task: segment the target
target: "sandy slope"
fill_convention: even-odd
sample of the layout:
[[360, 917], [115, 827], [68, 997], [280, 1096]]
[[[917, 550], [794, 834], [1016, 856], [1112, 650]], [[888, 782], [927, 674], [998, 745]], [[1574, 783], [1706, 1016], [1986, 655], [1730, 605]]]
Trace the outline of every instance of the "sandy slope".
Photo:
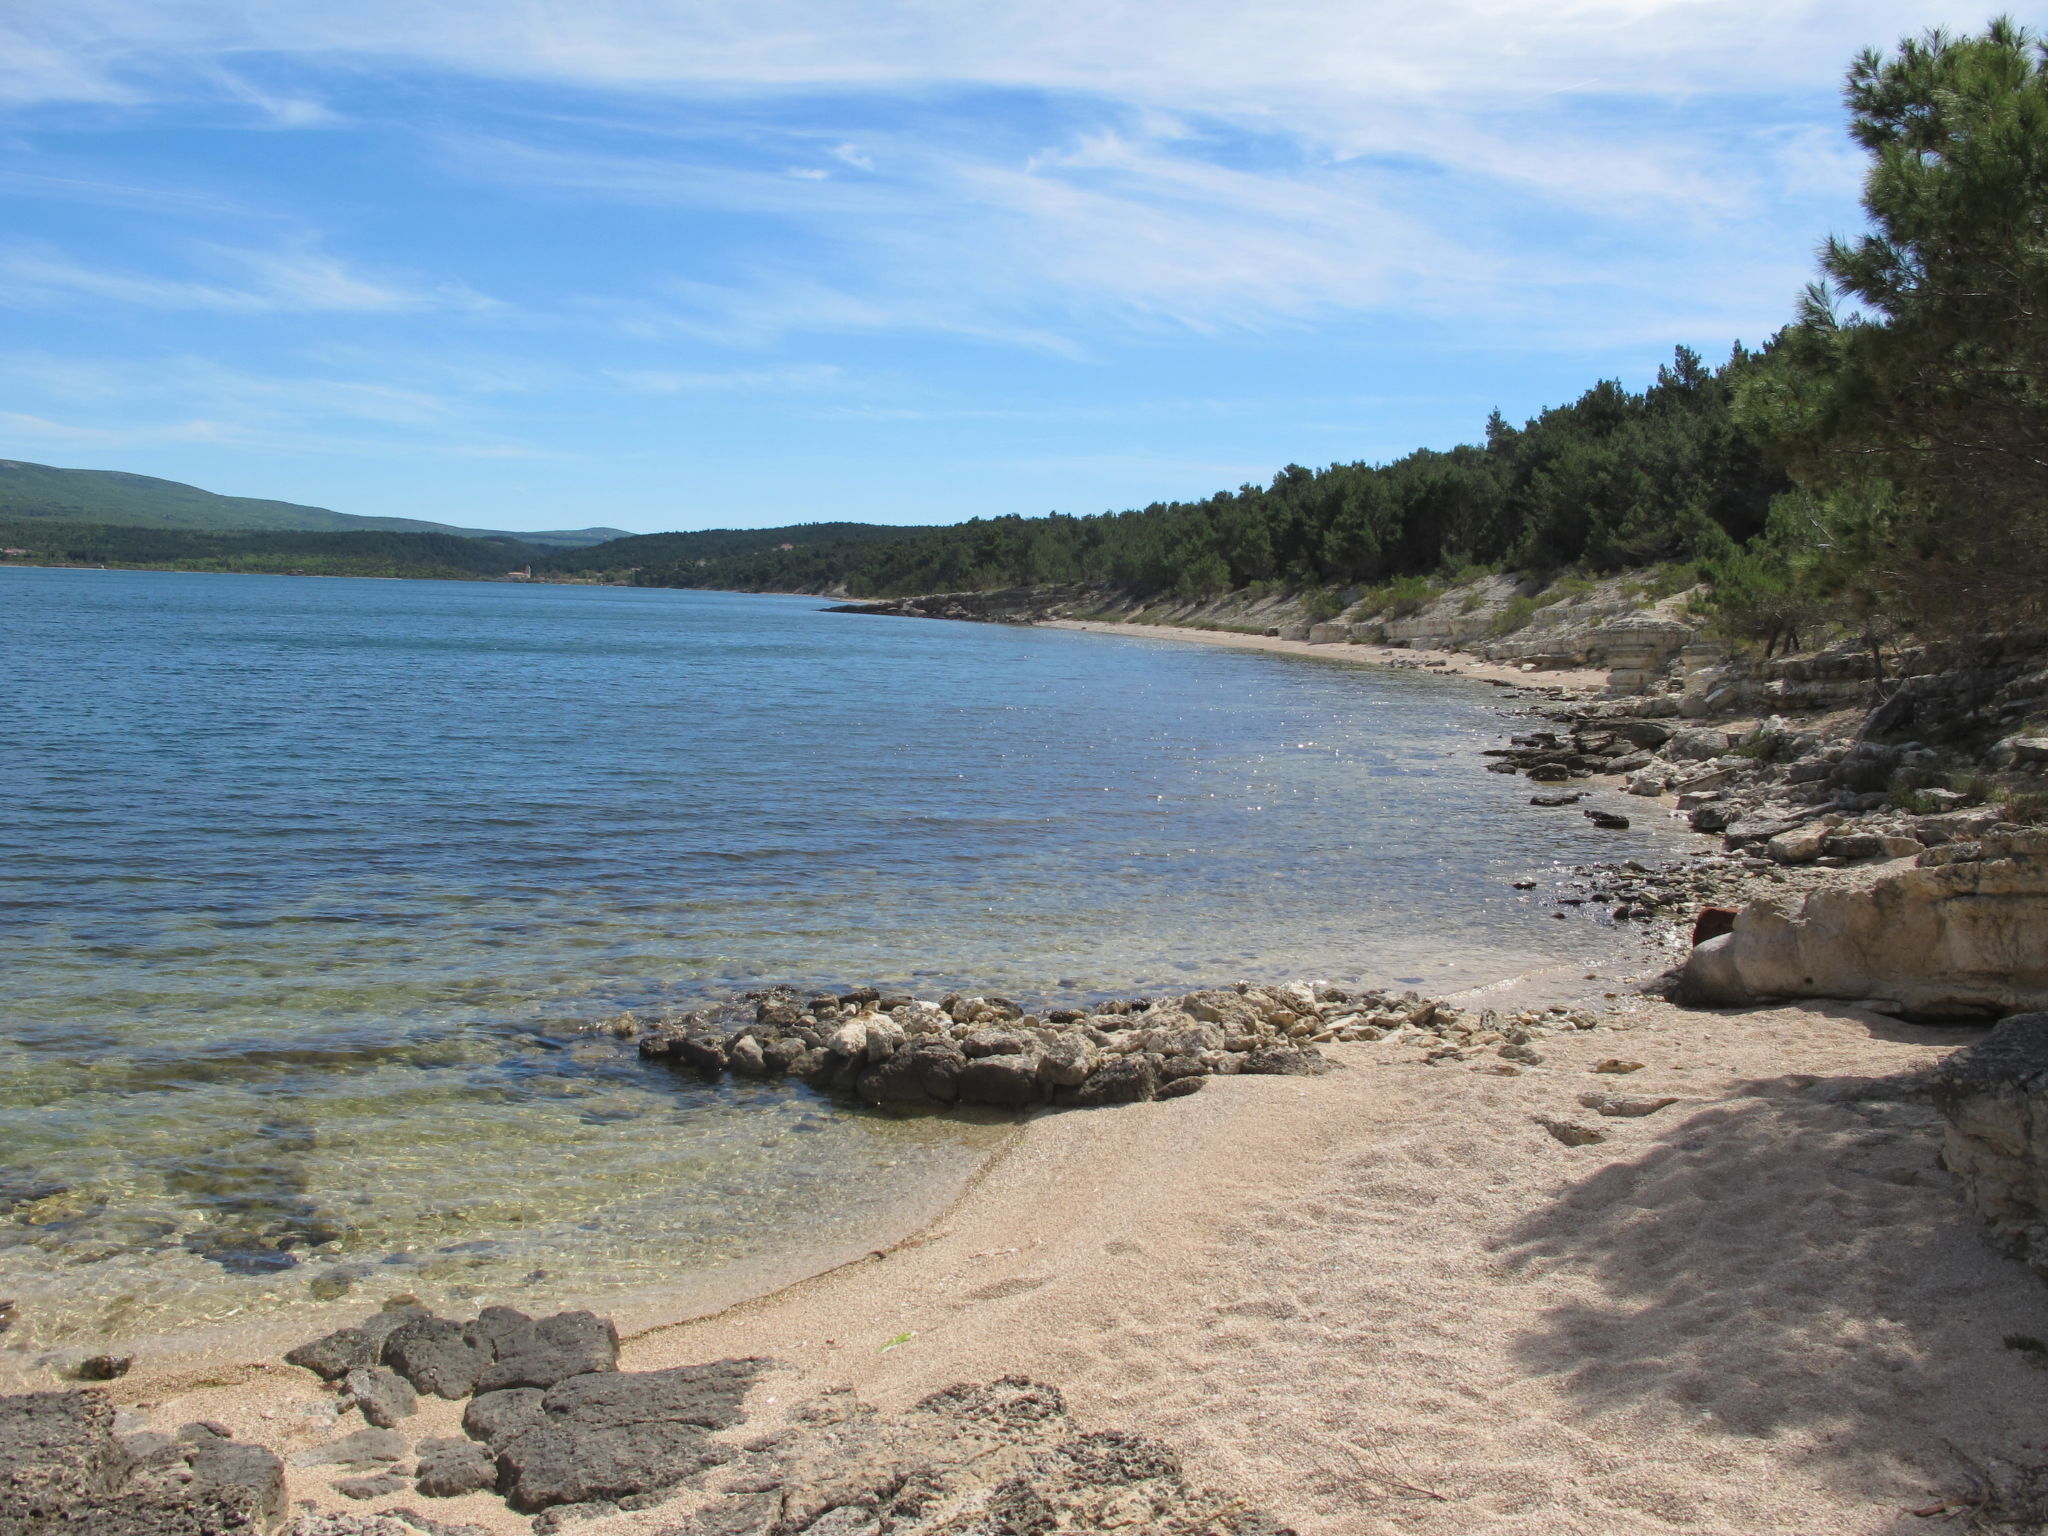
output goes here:
[[[972, 1193], [926, 1234], [894, 1252], [628, 1345], [627, 1369], [767, 1352], [800, 1372], [762, 1390], [781, 1398], [842, 1382], [889, 1407], [956, 1380], [1025, 1372], [1062, 1387], [1086, 1426], [1143, 1430], [1179, 1447], [1203, 1481], [1249, 1490], [1306, 1533], [1868, 1533], [1931, 1528], [1905, 1511], [1968, 1488], [1963, 1461], [2028, 1455], [2043, 1437], [2040, 1372], [2004, 1335], [2048, 1335], [2048, 1290], [1987, 1248], [1936, 1157], [1939, 1131], [1924, 1101], [1852, 1096], [1862, 1081], [1922, 1068], [1959, 1039], [1838, 1008], [1698, 1015], [1629, 999], [1610, 1027], [1545, 1043], [1545, 1064], [1516, 1078], [1368, 1044], [1336, 1048], [1346, 1069], [1319, 1079], [1219, 1078], [1191, 1100], [1035, 1117]], [[311, 1380], [257, 1382], [174, 1394], [157, 1409], [159, 1424], [208, 1413], [278, 1444]], [[1601, 1119], [1577, 1103], [1594, 1089], [1684, 1098], [1645, 1119]], [[435, 1504], [432, 1513], [519, 1531], [525, 1526], [481, 1496]], [[1561, 1114], [1611, 1131], [1604, 1145], [1566, 1148], [1537, 1122]], [[595, 1536], [660, 1528], [657, 1513], [577, 1527]], [[298, 1473], [293, 1492], [339, 1508], [321, 1474]], [[1648, 1064], [1625, 1078], [1589, 1070], [1613, 1055]]]

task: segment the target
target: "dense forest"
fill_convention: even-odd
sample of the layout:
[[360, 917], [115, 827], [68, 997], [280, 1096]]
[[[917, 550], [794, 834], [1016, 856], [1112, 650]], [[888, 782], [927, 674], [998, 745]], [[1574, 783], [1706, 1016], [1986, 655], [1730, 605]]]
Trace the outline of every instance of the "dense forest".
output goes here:
[[659, 535], [553, 556], [542, 564], [555, 571], [599, 571], [630, 545], [640, 585], [841, 592], [869, 596], [1080, 581], [1138, 592], [1195, 596], [1271, 582], [1290, 587], [1362, 585], [1474, 563], [1553, 569], [1576, 565], [1599, 569], [1730, 551], [1764, 529], [1772, 498], [1790, 486], [1733, 418], [1733, 393], [1757, 361], [1740, 349], [1717, 371], [1683, 348], [1650, 388], [1637, 394], [1609, 381], [1517, 428], [1494, 416], [1482, 445], [1417, 451], [1387, 465], [1341, 464], [1315, 471], [1289, 465], [1266, 487], [1247, 485], [1203, 500], [1093, 516], [1005, 517], [927, 529], [861, 529], [845, 537], [728, 550], [706, 541], [671, 559]]

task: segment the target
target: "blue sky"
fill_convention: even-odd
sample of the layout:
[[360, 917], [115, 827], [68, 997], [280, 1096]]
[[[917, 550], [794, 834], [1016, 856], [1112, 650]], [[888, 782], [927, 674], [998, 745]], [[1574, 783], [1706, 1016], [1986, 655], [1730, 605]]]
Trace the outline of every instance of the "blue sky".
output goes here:
[[355, 512], [519, 529], [607, 524], [636, 530], [1103, 511], [1264, 480], [1283, 464], [1378, 459], [1475, 438], [1492, 407], [1518, 419], [1610, 375], [1639, 386], [1681, 341], [1715, 360], [1783, 323], [1823, 235], [1855, 229], [1861, 161], [1840, 129], [1839, 80], [1852, 53], [1936, 23], [1974, 29], [1989, 13], [1956, 5], [1685, 0], [1214, 3], [1210, 0], [752, 0], [67, 0], [0, 11], [0, 457], [139, 472]]

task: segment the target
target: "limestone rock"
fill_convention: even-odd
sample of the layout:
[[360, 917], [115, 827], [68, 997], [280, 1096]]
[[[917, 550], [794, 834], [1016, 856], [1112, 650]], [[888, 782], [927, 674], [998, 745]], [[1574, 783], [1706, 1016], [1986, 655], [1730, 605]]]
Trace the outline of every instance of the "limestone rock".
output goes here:
[[462, 1426], [467, 1435], [486, 1444], [495, 1452], [522, 1432], [544, 1424], [543, 1393], [540, 1389], [521, 1388], [480, 1393], [471, 1400], [464, 1412]]
[[1814, 822], [1780, 833], [1770, 838], [1765, 845], [1765, 852], [1773, 860], [1782, 864], [1800, 864], [1809, 863], [1821, 856], [1829, 836], [1829, 829], [1825, 824]]
[[1035, 1055], [1002, 1054], [970, 1059], [958, 1074], [957, 1090], [960, 1101], [1003, 1107], [1021, 1107], [1035, 1102], [1039, 1096], [1038, 1065]]
[[417, 1413], [417, 1397], [413, 1387], [390, 1370], [376, 1367], [358, 1367], [350, 1371], [345, 1379], [345, 1394], [358, 1408], [368, 1424], [385, 1429], [395, 1428], [399, 1420]]
[[1933, 1073], [1928, 1084], [1933, 1104], [1947, 1120], [1944, 1161], [1962, 1180], [1969, 1199], [2008, 1247], [2048, 1278], [2048, 1012], [2031, 1012], [2006, 1018], [1983, 1040], [1948, 1057]]
[[1080, 1106], [1095, 1106], [1145, 1101], [1155, 1097], [1158, 1084], [1157, 1067], [1143, 1055], [1107, 1056], [1084, 1083], [1071, 1091], [1073, 1103]]
[[416, 1488], [423, 1496], [439, 1498], [455, 1497], [493, 1487], [498, 1477], [494, 1460], [483, 1447], [471, 1441], [451, 1438], [422, 1440], [416, 1449], [418, 1464]]
[[406, 1480], [390, 1471], [337, 1480], [334, 1487], [337, 1492], [350, 1499], [365, 1500], [382, 1497], [398, 1492], [406, 1486]]
[[1914, 861], [1883, 864], [1805, 894], [1753, 901], [1738, 914], [1731, 932], [1694, 947], [1680, 975], [1680, 998], [1696, 1006], [1736, 1006], [1789, 997], [1884, 998], [1911, 1015], [1968, 1019], [2048, 1006], [2048, 880], [2048, 833], [2031, 831], [1929, 850]]
[[408, 1454], [409, 1444], [405, 1436], [393, 1430], [367, 1427], [329, 1443], [296, 1452], [291, 1459], [294, 1466], [304, 1467], [333, 1465], [362, 1468], [401, 1460]]
[[1543, 1116], [1538, 1121], [1555, 1139], [1569, 1147], [1585, 1146], [1604, 1142], [1608, 1137], [1608, 1132], [1596, 1126], [1557, 1117]]
[[212, 1536], [269, 1530], [286, 1514], [283, 1467], [264, 1447], [208, 1436], [204, 1443], [182, 1443], [154, 1435], [144, 1442], [139, 1464], [113, 1433], [115, 1412], [102, 1393], [89, 1389], [0, 1397], [0, 1532], [13, 1536]]
[[312, 1371], [324, 1380], [339, 1380], [354, 1369], [375, 1366], [380, 1348], [378, 1340], [361, 1328], [345, 1327], [288, 1351], [284, 1357], [287, 1362]]
[[1674, 1096], [1629, 1096], [1600, 1093], [1587, 1093], [1580, 1096], [1579, 1103], [1606, 1117], [1638, 1118], [1651, 1115], [1680, 1101]]
[[479, 1393], [522, 1387], [547, 1388], [572, 1377], [595, 1372], [615, 1371], [619, 1343], [612, 1322], [587, 1311], [572, 1311], [551, 1316], [507, 1332], [496, 1340], [498, 1359], [484, 1368], [473, 1387]]
[[459, 1399], [472, 1394], [483, 1371], [491, 1364], [491, 1355], [468, 1340], [461, 1324], [432, 1316], [413, 1319], [394, 1330], [383, 1346], [382, 1360], [420, 1391], [449, 1399]]
[[764, 1362], [745, 1358], [651, 1372], [629, 1373], [611, 1371], [574, 1376], [551, 1387], [543, 1397], [541, 1422], [510, 1437], [497, 1452], [499, 1476], [515, 1509], [531, 1513], [556, 1505], [637, 1494], [669, 1486], [720, 1461], [729, 1453], [710, 1439], [711, 1432], [739, 1423], [743, 1396]]

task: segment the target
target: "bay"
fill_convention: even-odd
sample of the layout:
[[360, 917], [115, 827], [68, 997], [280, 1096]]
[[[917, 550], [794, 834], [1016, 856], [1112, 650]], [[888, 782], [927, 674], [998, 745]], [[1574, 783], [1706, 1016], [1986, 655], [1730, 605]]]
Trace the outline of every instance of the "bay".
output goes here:
[[832, 614], [816, 599], [589, 587], [14, 569], [0, 571], [0, 772], [7, 787], [7, 856], [0, 870], [0, 1289], [23, 1307], [0, 1355], [24, 1369], [60, 1350], [245, 1326], [321, 1295], [478, 1304], [722, 1294], [869, 1248], [935, 1209], [1005, 1134], [986, 1119], [885, 1117], [833, 1105], [798, 1085], [704, 1084], [643, 1063], [595, 1024], [769, 982], [999, 992], [1031, 1003], [1300, 976], [1442, 989], [1592, 954], [1602, 938], [1509, 882], [1552, 864], [1662, 852], [1660, 831], [1598, 832], [1572, 813], [1532, 813], [1526, 782], [1482, 772], [1477, 752], [1508, 727], [1494, 691], [1467, 681], [1120, 637]]

